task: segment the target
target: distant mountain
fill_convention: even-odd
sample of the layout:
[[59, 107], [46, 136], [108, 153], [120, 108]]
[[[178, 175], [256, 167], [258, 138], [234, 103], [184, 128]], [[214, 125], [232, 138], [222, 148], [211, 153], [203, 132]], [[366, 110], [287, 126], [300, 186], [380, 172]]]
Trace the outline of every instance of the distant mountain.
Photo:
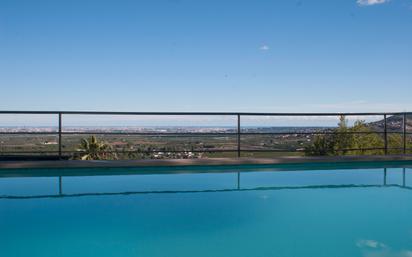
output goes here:
[[[397, 131], [401, 132], [403, 129], [403, 115], [393, 115], [395, 116], [391, 116], [387, 117], [387, 130], [390, 131]], [[373, 122], [369, 122], [368, 125], [370, 127], [374, 130], [377, 131], [383, 131], [384, 129], [384, 119], [381, 120]], [[412, 115], [407, 115], [406, 123], [406, 127], [407, 131], [411, 131], [412, 129]]]

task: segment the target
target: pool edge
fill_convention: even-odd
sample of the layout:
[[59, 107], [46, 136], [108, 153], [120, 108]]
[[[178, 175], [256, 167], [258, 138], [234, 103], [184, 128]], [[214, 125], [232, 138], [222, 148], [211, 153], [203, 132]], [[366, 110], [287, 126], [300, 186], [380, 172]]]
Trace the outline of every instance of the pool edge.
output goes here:
[[310, 157], [300, 157], [293, 156], [287, 157], [265, 158], [222, 158], [188, 159], [166, 159], [156, 160], [152, 159], [148, 160], [96, 160], [92, 161], [72, 160], [30, 161], [0, 161], [0, 169], [16, 169], [39, 168], [92, 168], [125, 167], [173, 167], [196, 166], [226, 166], [249, 165], [266, 165], [289, 164], [318, 163], [316, 164], [327, 163], [340, 163], [383, 162], [412, 162], [412, 155], [379, 155], [375, 156], [344, 156]]

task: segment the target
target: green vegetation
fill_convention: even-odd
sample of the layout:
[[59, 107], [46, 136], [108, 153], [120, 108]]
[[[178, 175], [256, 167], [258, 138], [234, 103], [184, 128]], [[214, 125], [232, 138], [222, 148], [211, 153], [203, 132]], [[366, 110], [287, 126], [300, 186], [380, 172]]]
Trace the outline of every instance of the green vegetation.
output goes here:
[[336, 139], [337, 141], [337, 136], [316, 135], [314, 139], [312, 144], [305, 147], [305, 155], [310, 156], [320, 156], [335, 155], [336, 153], [335, 149], [337, 144]]
[[88, 139], [84, 139], [86, 138], [81, 139], [80, 147], [79, 151], [81, 151], [80, 158], [82, 160], [96, 160], [113, 159], [117, 159], [117, 158], [116, 154], [112, 152], [110, 145], [103, 141], [99, 141], [95, 136], [92, 136]]
[[[384, 139], [383, 134], [376, 133], [365, 121], [359, 120], [354, 123], [353, 127], [349, 127], [344, 116], [341, 116], [339, 121], [338, 128], [334, 130], [332, 134], [328, 135], [316, 135], [311, 145], [305, 146], [305, 155], [310, 156], [344, 155], [377, 155], [384, 154]], [[403, 140], [401, 134], [388, 134], [387, 138], [388, 148], [403, 148]], [[390, 153], [401, 153], [401, 150], [390, 150]], [[412, 143], [408, 142], [407, 148], [411, 147]]]

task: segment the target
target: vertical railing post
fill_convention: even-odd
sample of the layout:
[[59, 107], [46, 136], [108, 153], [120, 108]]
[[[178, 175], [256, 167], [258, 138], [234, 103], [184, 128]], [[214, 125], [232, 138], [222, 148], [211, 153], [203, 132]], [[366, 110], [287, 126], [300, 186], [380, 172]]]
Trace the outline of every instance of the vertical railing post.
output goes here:
[[388, 145], [387, 130], [387, 116], [385, 113], [384, 118], [384, 150], [386, 156], [388, 153]]
[[59, 159], [62, 159], [62, 114], [60, 111], [58, 114], [58, 124], [59, 122], [58, 127], [58, 149]]
[[62, 181], [62, 177], [60, 175], [59, 178], [59, 195], [62, 195], [63, 193]]
[[240, 190], [240, 172], [237, 172], [237, 189]]
[[404, 188], [406, 185], [406, 168], [403, 168], [403, 181], [402, 184]]
[[405, 112], [403, 115], [403, 133], [402, 131], [403, 135], [403, 154], [406, 154], [406, 129], [407, 117]]
[[241, 137], [240, 133], [241, 135], [240, 119], [240, 114], [237, 114], [237, 156], [238, 158], [241, 157], [241, 144], [240, 139], [241, 141]]

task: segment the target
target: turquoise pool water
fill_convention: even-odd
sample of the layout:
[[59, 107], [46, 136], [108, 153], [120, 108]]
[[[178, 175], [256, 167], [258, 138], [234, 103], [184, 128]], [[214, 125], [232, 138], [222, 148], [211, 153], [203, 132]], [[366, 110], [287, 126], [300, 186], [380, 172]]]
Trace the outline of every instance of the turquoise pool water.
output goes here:
[[289, 168], [285, 170], [267, 167], [231, 168], [202, 168], [198, 170], [183, 169], [144, 171], [140, 169], [62, 170], [41, 170], [25, 171], [23, 176], [17, 171], [0, 171], [0, 257], [69, 257], [95, 256], [108, 257], [217, 257], [268, 257], [273, 256], [286, 257], [307, 256], [322, 257], [375, 256], [412, 257], [412, 186], [412, 171], [409, 167], [385, 165], [386, 169], [375, 164], [375, 167], [353, 167], [342, 169], [330, 167], [326, 170], [313, 167], [305, 170]]

